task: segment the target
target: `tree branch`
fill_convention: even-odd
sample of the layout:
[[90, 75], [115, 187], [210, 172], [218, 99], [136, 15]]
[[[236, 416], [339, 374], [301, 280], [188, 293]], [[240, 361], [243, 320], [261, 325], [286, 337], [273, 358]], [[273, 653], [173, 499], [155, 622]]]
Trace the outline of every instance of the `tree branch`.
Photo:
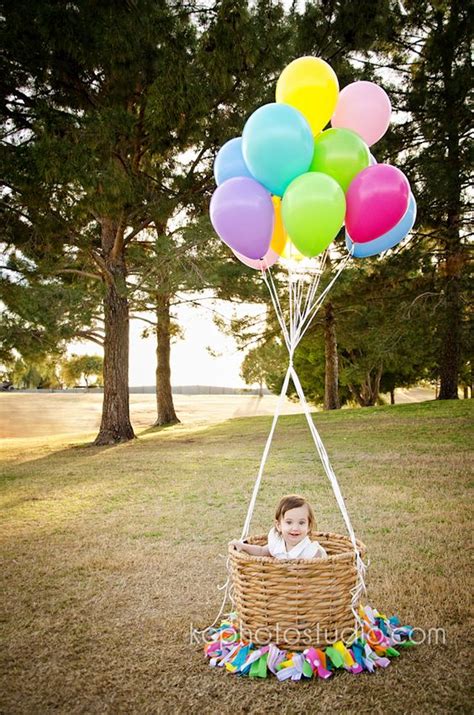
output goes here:
[[93, 250], [90, 250], [86, 252], [90, 257], [99, 267], [102, 275], [105, 281], [110, 285], [114, 285], [114, 276], [109, 270], [103, 258]]
[[94, 279], [97, 280], [101, 280], [101, 277], [99, 275], [85, 271], [84, 271], [77, 269], [66, 268], [64, 269], [60, 269], [56, 271], [54, 271], [54, 274], [68, 273], [80, 275], [85, 277], [89, 277]]
[[79, 331], [75, 334], [77, 338], [91, 341], [100, 346], [103, 347], [104, 343], [104, 337], [99, 334], [92, 331]]
[[123, 240], [123, 246], [127, 246], [134, 237], [139, 233], [149, 226], [152, 222], [152, 218], [149, 217], [143, 221], [138, 227], [130, 232]]

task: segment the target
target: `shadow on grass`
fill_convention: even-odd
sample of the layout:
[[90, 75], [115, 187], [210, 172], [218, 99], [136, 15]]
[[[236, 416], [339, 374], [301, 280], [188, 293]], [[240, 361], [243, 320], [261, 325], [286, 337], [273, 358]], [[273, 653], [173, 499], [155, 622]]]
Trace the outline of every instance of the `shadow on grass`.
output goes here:
[[[128, 451], [143, 450], [157, 453], [154, 458], [164, 451], [168, 458], [177, 446], [193, 443], [215, 443], [224, 440], [226, 451], [232, 443], [240, 443], [246, 452], [254, 447], [263, 449], [272, 419], [272, 416], [260, 416], [228, 418], [218, 423], [207, 424], [185, 423], [180, 422], [161, 426], [152, 425], [137, 431], [136, 438], [130, 441], [98, 446], [93, 441], [77, 442], [55, 449], [53, 444], [47, 454], [35, 457], [35, 451], [41, 451], [48, 442], [46, 438], [41, 446], [31, 448], [31, 459], [26, 446], [23, 460], [21, 449], [15, 459], [3, 465], [0, 483], [23, 478], [46, 462], [53, 469], [63, 467], [71, 456], [71, 466], [88, 465], [95, 460], [99, 460], [101, 469], [116, 469], [126, 463]], [[360, 447], [362, 438], [370, 441], [377, 421], [377, 434], [372, 437], [381, 439], [385, 430], [389, 434], [398, 429], [408, 429], [412, 433], [424, 428], [428, 437], [431, 431], [429, 424], [431, 420], [446, 420], [448, 425], [454, 419], [467, 422], [472, 415], [474, 404], [472, 400], [430, 401], [412, 404], [349, 409], [324, 413], [313, 413], [313, 419], [318, 429], [322, 427], [334, 449], [334, 442], [347, 441], [349, 432], [353, 430]], [[291, 431], [294, 436], [309, 431], [303, 414], [280, 416], [276, 432], [283, 432], [286, 448]]]
[[137, 437], [144, 436], [151, 434], [158, 434], [162, 432], [169, 431], [173, 428], [178, 427], [181, 425], [186, 426], [184, 422], [184, 424], [179, 420], [175, 420], [173, 421], [162, 425], [154, 424], [137, 432]]

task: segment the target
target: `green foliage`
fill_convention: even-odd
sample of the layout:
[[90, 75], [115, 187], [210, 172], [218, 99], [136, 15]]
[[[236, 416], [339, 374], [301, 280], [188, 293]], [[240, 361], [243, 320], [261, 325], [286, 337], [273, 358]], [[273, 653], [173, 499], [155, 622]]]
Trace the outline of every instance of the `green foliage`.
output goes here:
[[287, 360], [287, 352], [285, 346], [280, 341], [273, 339], [256, 348], [249, 350], [246, 354], [241, 367], [241, 378], [249, 385], [257, 383], [261, 386], [265, 383], [270, 390], [274, 391], [279, 382], [282, 369], [286, 364]]
[[[227, 296], [251, 297], [255, 280], [216, 239], [208, 222], [201, 223], [213, 187], [212, 160], [223, 142], [241, 132], [246, 116], [273, 93], [273, 80], [285, 63], [290, 32], [281, 5], [268, 1], [250, 6], [241, 0], [199, 4], [143, 0], [130, 4], [100, 3], [84, 0], [74, 4], [49, 4], [21, 1], [5, 3], [0, 34], [5, 51], [1, 85], [4, 140], [1, 150], [4, 167], [5, 240], [18, 261], [27, 255], [39, 276], [64, 280], [66, 271], [91, 278], [82, 291], [94, 293], [97, 306], [112, 284], [123, 296], [128, 292], [124, 277], [128, 273], [134, 310], [153, 308], [158, 294], [180, 299], [176, 291], [199, 290], [211, 286]], [[103, 291], [91, 290], [94, 274], [103, 282]], [[93, 332], [87, 322], [81, 331], [77, 325], [70, 332]], [[107, 226], [111, 236], [103, 238]], [[11, 299], [12, 316], [17, 315]], [[186, 228], [175, 231], [176, 223]], [[31, 312], [31, 324], [38, 322]]]
[[72, 387], [80, 383], [83, 377], [86, 387], [89, 387], [89, 377], [96, 377], [99, 382], [102, 376], [103, 366], [103, 357], [95, 355], [73, 355], [69, 358], [62, 361], [61, 368], [61, 375], [67, 387]]
[[400, 126], [401, 158], [412, 181], [417, 196], [419, 211], [417, 237], [429, 252], [433, 265], [436, 323], [433, 339], [437, 364], [436, 371], [441, 383], [440, 398], [457, 398], [458, 377], [469, 357], [467, 307], [471, 301], [468, 253], [468, 245], [471, 228], [469, 187], [472, 180], [471, 108], [468, 101], [471, 84], [471, 54], [473, 23], [472, 5], [455, 0], [451, 2], [427, 2], [423, 0], [404, 2], [405, 14], [402, 31], [395, 45], [394, 60], [400, 64], [403, 78], [398, 93], [399, 108], [407, 112], [407, 121]]
[[[292, 13], [295, 25], [295, 34], [294, 49], [295, 57], [307, 54], [321, 56], [333, 66], [342, 86], [354, 80], [354, 74], [362, 70], [365, 78], [371, 70], [370, 65], [361, 70], [362, 58], [366, 58], [376, 52], [382, 54], [397, 37], [402, 17], [399, 3], [388, 0], [362, 0], [356, 4], [338, 0], [327, 2], [306, 2], [303, 10], [293, 9]], [[357, 52], [358, 62], [353, 62]]]
[[97, 307], [102, 296], [100, 283], [85, 276], [79, 276], [74, 273], [58, 274], [52, 257], [39, 258], [31, 249], [19, 252], [13, 247], [5, 253], [0, 272], [0, 300], [3, 307], [2, 320], [0, 324], [0, 361], [10, 360], [18, 353], [28, 362], [37, 360], [44, 356], [53, 355], [60, 356], [65, 350], [68, 342], [74, 339], [89, 339], [100, 344], [102, 340], [100, 318], [97, 314]]
[[364, 262], [360, 268], [348, 271], [341, 281], [337, 294], [340, 309], [335, 311], [338, 322], [337, 331], [340, 360], [340, 384], [349, 390], [355, 400], [360, 404], [374, 404], [378, 395], [378, 388], [375, 381], [379, 379], [384, 384], [391, 380], [398, 387], [413, 385], [422, 378], [429, 377], [434, 358], [432, 348], [433, 321], [422, 300], [427, 287], [427, 281], [420, 271], [407, 272], [403, 254], [380, 260]]
[[57, 357], [53, 356], [43, 356], [42, 358], [38, 358], [27, 361], [20, 358], [13, 359], [4, 363], [4, 367], [3, 376], [17, 389], [61, 389], [62, 385], [59, 375], [59, 363]]

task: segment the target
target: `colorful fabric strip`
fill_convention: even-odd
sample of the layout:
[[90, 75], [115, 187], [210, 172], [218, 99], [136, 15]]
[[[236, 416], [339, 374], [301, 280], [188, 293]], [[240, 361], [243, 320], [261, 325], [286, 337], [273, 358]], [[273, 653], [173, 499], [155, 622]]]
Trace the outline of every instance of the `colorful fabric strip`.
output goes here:
[[224, 667], [227, 671], [243, 676], [266, 678], [270, 673], [276, 676], [279, 681], [307, 679], [317, 675], [318, 678], [325, 680], [331, 677], [335, 670], [344, 670], [353, 674], [372, 672], [379, 668], [386, 668], [390, 663], [390, 658], [401, 656], [399, 648], [415, 646], [411, 638], [413, 631], [412, 626], [401, 626], [399, 619], [395, 616], [388, 618], [369, 606], [359, 607], [359, 613], [363, 626], [362, 631], [349, 644], [338, 641], [323, 648], [308, 647], [303, 653], [284, 650], [273, 644], [258, 647], [250, 643], [240, 640], [237, 614], [233, 613], [217, 628], [212, 630], [211, 642], [207, 643], [204, 649], [211, 667]]

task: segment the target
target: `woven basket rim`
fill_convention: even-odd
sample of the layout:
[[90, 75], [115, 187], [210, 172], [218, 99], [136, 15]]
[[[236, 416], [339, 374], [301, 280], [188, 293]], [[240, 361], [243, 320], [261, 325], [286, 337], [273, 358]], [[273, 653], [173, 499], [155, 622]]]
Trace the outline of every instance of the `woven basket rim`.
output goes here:
[[[229, 554], [234, 558], [244, 561], [251, 561], [267, 563], [275, 563], [282, 564], [289, 562], [293, 564], [301, 562], [304, 563], [311, 562], [316, 563], [324, 562], [325, 564], [333, 562], [353, 559], [356, 554], [349, 536], [344, 535], [334, 532], [321, 532], [311, 532], [310, 536], [312, 541], [321, 538], [331, 539], [335, 538], [347, 540], [350, 547], [347, 551], [323, 558], [319, 557], [292, 559], [280, 559], [270, 556], [259, 556], [249, 554], [243, 551], [239, 551], [231, 546], [228, 547]], [[362, 559], [367, 552], [367, 546], [357, 538], [356, 541]], [[252, 539], [264, 540], [267, 544], [267, 534], [249, 536]]]

